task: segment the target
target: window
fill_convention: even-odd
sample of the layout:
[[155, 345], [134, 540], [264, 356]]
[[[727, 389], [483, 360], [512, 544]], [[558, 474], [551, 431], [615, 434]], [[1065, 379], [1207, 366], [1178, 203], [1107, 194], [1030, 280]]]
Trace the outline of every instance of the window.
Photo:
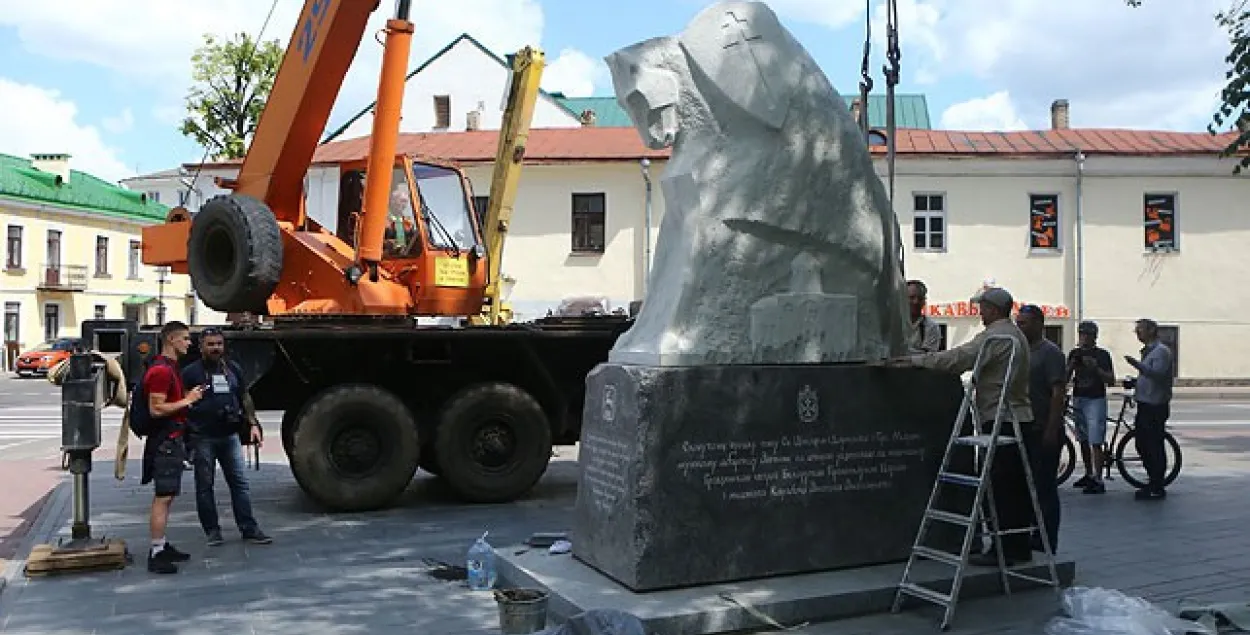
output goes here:
[[451, 108], [449, 95], [437, 95], [433, 96], [434, 104], [435, 124], [434, 129], [448, 129], [450, 126]]
[[145, 194], [147, 199], [149, 202], [158, 203], [160, 202], [160, 191], [147, 191]]
[[94, 305], [94, 319], [105, 319], [106, 309], [106, 305]]
[[597, 194], [572, 194], [572, 252], [577, 253], [603, 253], [605, 249], [605, 196], [602, 192]]
[[1159, 340], [1169, 348], [1173, 354], [1173, 365], [1172, 374], [1174, 378], [1179, 376], [1179, 327], [1158, 325], [1158, 334]]
[[6, 343], [15, 343], [20, 342], [20, 303], [16, 302], [6, 302], [4, 305], [4, 326], [3, 338]]
[[1176, 194], [1145, 194], [1144, 199], [1144, 228], [1145, 250], [1153, 252], [1161, 251], [1166, 252], [1177, 250], [1177, 239], [1175, 223], [1176, 207]]
[[58, 304], [49, 303], [45, 305], [44, 314], [44, 340], [47, 341], [55, 340], [59, 335], [60, 321], [60, 308]]
[[480, 227], [485, 230], [484, 220], [489, 207], [489, 196], [473, 196], [473, 203], [478, 222]]
[[948, 349], [948, 325], [943, 323], [938, 324], [940, 335], [939, 350], [943, 351]]
[[7, 230], [6, 257], [6, 268], [13, 269], [22, 269], [22, 243], [23, 227], [15, 225], [8, 225]]
[[1032, 250], [1059, 250], [1058, 234], [1059, 222], [1058, 196], [1051, 194], [1042, 195], [1038, 194], [1029, 194], [1029, 245]]
[[177, 190], [178, 198], [178, 206], [186, 206], [190, 198], [190, 190]]
[[97, 236], [96, 242], [95, 261], [96, 276], [108, 276], [108, 238], [104, 236]]
[[1063, 325], [1048, 325], [1044, 327], [1044, 337], [1049, 340], [1062, 349], [1064, 348], [1063, 337]]
[[58, 230], [47, 230], [46, 259], [48, 269], [59, 269], [61, 258], [61, 239], [62, 233]]
[[141, 259], [141, 245], [140, 241], [132, 240], [129, 243], [128, 279], [138, 279]]
[[946, 247], [945, 235], [946, 215], [943, 194], [914, 194], [913, 227], [914, 240], [913, 246], [916, 251], [945, 251]]

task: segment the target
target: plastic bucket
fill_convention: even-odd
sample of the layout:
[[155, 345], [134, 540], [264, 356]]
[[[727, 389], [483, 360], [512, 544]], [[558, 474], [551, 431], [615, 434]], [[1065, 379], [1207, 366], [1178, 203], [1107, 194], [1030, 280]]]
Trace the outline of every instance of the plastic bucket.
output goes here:
[[504, 590], [495, 590], [494, 594], [498, 605], [500, 627], [502, 635], [525, 635], [546, 629], [549, 596], [546, 592], [535, 589], [506, 589]]

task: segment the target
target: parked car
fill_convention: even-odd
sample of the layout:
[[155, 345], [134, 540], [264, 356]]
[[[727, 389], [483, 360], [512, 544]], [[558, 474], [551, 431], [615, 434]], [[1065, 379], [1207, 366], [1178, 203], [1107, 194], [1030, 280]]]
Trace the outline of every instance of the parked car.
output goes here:
[[79, 338], [60, 338], [43, 342], [34, 348], [20, 354], [15, 365], [16, 374], [20, 377], [39, 376], [44, 376], [57, 364], [70, 356], [79, 343]]

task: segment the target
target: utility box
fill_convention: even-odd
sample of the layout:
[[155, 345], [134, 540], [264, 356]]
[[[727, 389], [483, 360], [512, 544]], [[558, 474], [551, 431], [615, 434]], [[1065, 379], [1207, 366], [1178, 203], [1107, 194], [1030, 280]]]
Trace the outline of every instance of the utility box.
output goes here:
[[107, 378], [105, 367], [97, 362], [91, 353], [77, 352], [70, 357], [68, 370], [62, 382], [62, 451], [91, 451], [100, 447], [102, 439], [102, 428], [101, 413], [105, 405]]

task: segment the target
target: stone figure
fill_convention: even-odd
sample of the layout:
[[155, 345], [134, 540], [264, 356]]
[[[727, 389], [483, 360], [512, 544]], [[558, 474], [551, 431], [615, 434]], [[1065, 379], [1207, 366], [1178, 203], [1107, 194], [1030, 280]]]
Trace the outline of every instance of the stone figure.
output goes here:
[[618, 339], [609, 361], [666, 366], [875, 360], [905, 353], [906, 303], [898, 224], [862, 136], [845, 103], [811, 57], [763, 2], [727, 1], [714, 4], [700, 12], [679, 36], [652, 38], [606, 56], [618, 100], [629, 113], [646, 145], [655, 149], [673, 146], [672, 156], [660, 180], [665, 203], [647, 295], [633, 327]]

